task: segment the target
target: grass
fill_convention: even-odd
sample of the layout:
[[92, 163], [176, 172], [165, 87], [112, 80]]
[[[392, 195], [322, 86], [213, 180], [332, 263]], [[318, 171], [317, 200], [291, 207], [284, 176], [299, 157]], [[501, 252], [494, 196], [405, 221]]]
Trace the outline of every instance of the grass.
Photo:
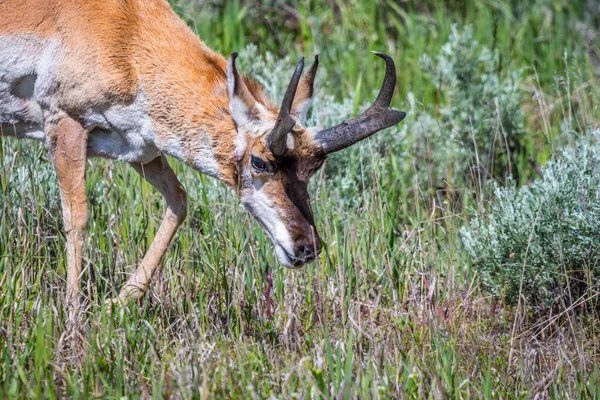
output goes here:
[[[288, 271], [277, 265], [270, 242], [228, 189], [179, 163], [171, 162], [191, 196], [189, 217], [176, 236], [144, 301], [107, 316], [103, 300], [116, 294], [148, 248], [164, 211], [163, 199], [126, 165], [94, 159], [89, 162], [87, 188], [92, 211], [84, 258], [82, 326], [68, 331], [64, 311], [65, 247], [57, 185], [42, 144], [0, 138], [0, 398], [74, 397], [109, 398], [489, 398], [600, 398], [598, 321], [570, 310], [561, 317], [530, 321], [525, 311], [505, 305], [480, 289], [478, 276], [460, 242], [459, 229], [471, 218], [466, 206], [483, 209], [491, 194], [490, 188], [454, 187], [463, 194], [461, 204], [436, 195], [437, 185], [418, 176], [411, 152], [411, 132], [397, 139], [405, 150], [380, 153], [377, 146], [360, 146], [333, 159], [312, 183], [313, 206], [325, 249], [319, 260], [299, 271]], [[424, 54], [435, 56], [448, 38], [453, 24], [470, 25], [477, 41], [500, 54], [499, 72], [524, 69], [523, 83], [528, 155], [541, 165], [553, 156], [555, 147], [574, 138], [561, 132], [584, 131], [598, 122], [598, 44], [585, 38], [586, 31], [598, 35], [598, 16], [586, 1], [534, 1], [526, 5], [506, 0], [453, 2], [430, 1], [398, 3], [391, 1], [300, 2], [295, 8], [281, 3], [233, 1], [224, 4], [195, 0], [172, 0], [172, 4], [209, 45], [225, 54], [255, 43], [259, 51], [295, 57], [319, 52], [324, 71], [320, 85], [337, 100], [347, 99], [355, 107], [370, 99], [381, 78], [382, 68], [367, 50], [389, 51], [397, 62], [400, 82], [394, 105], [409, 110], [409, 91], [418, 105], [411, 113], [431, 112], [434, 116], [446, 94], [424, 77], [419, 61]], [[530, 166], [519, 182], [525, 185], [536, 173]], [[384, 139], [370, 139], [370, 144], [385, 145]]]

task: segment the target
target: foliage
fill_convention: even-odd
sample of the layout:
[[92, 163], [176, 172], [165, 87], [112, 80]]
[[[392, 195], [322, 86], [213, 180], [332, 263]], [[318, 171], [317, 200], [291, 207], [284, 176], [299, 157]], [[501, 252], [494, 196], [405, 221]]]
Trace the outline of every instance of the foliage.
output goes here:
[[[142, 259], [160, 223], [165, 207], [162, 197], [127, 165], [94, 158], [88, 163], [87, 186], [91, 215], [84, 248], [83, 302], [78, 326], [67, 324], [64, 307], [66, 253], [56, 182], [43, 144], [0, 137], [0, 397], [147, 398], [600, 398], [598, 319], [594, 314], [542, 324], [553, 329], [532, 331], [516, 307], [493, 300], [482, 290], [458, 231], [470, 217], [462, 205], [481, 210], [494, 195], [485, 181], [491, 174], [502, 182], [509, 165], [518, 173], [512, 199], [519, 208], [520, 188], [535, 172], [528, 159], [544, 165], [558, 143], [576, 143], [575, 131], [584, 131], [600, 119], [598, 109], [597, 6], [588, 0], [475, 1], [315, 0], [297, 2], [234, 0], [169, 0], [206, 43], [225, 55], [238, 50], [241, 70], [263, 82], [274, 101], [278, 101], [298, 58], [320, 54], [317, 96], [307, 125], [330, 126], [357, 113], [372, 101], [383, 77], [383, 65], [369, 50], [387, 51], [397, 63], [398, 83], [392, 106], [409, 112], [404, 122], [330, 158], [311, 184], [312, 206], [325, 249], [317, 261], [296, 272], [278, 267], [269, 239], [226, 187], [173, 160], [169, 160], [190, 195], [189, 218], [176, 235], [144, 300], [107, 316], [103, 301], [115, 295]], [[463, 197], [460, 207], [435, 191], [447, 183]], [[482, 185], [472, 185], [461, 173], [475, 166], [481, 170]], [[499, 126], [515, 137], [510, 165]], [[556, 240], [582, 252], [583, 247], [562, 236]], [[579, 236], [592, 237], [582, 216]], [[482, 230], [490, 223], [487, 214], [480, 216]], [[564, 202], [576, 211], [576, 198]], [[425, 153], [424, 138], [434, 153]], [[577, 293], [594, 290], [590, 283]], [[475, 147], [481, 161], [473, 161]]]
[[439, 118], [434, 121], [429, 114], [420, 115], [415, 123], [419, 132], [415, 136], [415, 151], [416, 165], [425, 170], [425, 174], [438, 185], [456, 187], [484, 181], [490, 178], [499, 178], [503, 180], [510, 175], [518, 176], [517, 159], [523, 153], [524, 117], [521, 111], [522, 94], [520, 87], [520, 73], [513, 71], [503, 78], [499, 77], [499, 54], [481, 45], [474, 39], [472, 29], [467, 26], [461, 33], [455, 25], [447, 43], [442, 46], [440, 53], [433, 59], [426, 53], [421, 59], [421, 65], [427, 76], [444, 97], [440, 105]]
[[[531, 186], [515, 187], [514, 182], [507, 187], [495, 186], [494, 199], [489, 205], [489, 211], [475, 216], [470, 226], [463, 228], [461, 232], [466, 249], [471, 255], [484, 287], [495, 295], [503, 297], [508, 304], [516, 304], [522, 297], [531, 308], [540, 311], [548, 308], [561, 310], [578, 304], [578, 309], [597, 310], [600, 303], [598, 297], [600, 285], [600, 152], [600, 144], [596, 141], [564, 149], [559, 159], [549, 162], [543, 170], [543, 178], [536, 180]], [[598, 139], [600, 130], [593, 132]]]

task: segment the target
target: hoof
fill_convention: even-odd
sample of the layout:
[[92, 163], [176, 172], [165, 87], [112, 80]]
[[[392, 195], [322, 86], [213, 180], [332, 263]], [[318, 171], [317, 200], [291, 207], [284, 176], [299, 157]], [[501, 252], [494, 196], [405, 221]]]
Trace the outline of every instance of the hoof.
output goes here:
[[124, 287], [116, 298], [109, 299], [105, 301], [106, 310], [109, 316], [115, 308], [121, 308], [125, 306], [130, 302], [134, 300], [141, 300], [146, 292], [138, 288]]
[[118, 298], [114, 298], [106, 300], [105, 303], [106, 311], [107, 315], [111, 315], [114, 309], [122, 307], [124, 304], [120, 302], [119, 298], [117, 297]]

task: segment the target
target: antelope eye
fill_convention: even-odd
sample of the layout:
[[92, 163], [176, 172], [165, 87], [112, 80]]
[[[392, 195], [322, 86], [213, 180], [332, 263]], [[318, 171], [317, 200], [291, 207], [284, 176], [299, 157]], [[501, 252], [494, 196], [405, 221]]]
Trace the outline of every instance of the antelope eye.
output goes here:
[[266, 172], [268, 168], [267, 167], [267, 163], [259, 158], [254, 156], [251, 156], [251, 161], [252, 167], [258, 171], [262, 172]]

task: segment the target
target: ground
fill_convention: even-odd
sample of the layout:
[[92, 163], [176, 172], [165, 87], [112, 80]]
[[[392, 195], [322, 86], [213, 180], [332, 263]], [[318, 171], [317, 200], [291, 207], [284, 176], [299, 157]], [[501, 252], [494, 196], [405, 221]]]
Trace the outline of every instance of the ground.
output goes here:
[[[492, 200], [491, 179], [504, 186], [506, 174], [518, 172], [517, 185], [529, 185], [559, 147], [573, 142], [598, 122], [598, 51], [599, 9], [589, 2], [539, 1], [518, 6], [511, 2], [427, 2], [416, 4], [385, 1], [308, 1], [297, 5], [234, 1], [223, 5], [197, 0], [173, 0], [174, 7], [210, 46], [225, 54], [240, 50], [240, 69], [260, 80], [274, 97], [279, 95], [298, 55], [319, 53], [321, 67], [317, 101], [309, 118], [323, 126], [352, 115], [377, 90], [382, 70], [368, 50], [386, 51], [396, 59], [399, 81], [393, 106], [409, 113], [402, 125], [330, 158], [309, 189], [325, 250], [317, 262], [294, 272], [278, 266], [269, 239], [224, 186], [178, 163], [173, 166], [190, 196], [189, 218], [178, 233], [145, 299], [107, 316], [103, 301], [115, 295], [142, 257], [157, 228], [164, 210], [163, 199], [126, 164], [93, 159], [87, 167], [91, 216], [84, 257], [83, 302], [78, 326], [68, 326], [63, 305], [65, 290], [65, 246], [57, 184], [42, 143], [2, 137], [0, 147], [0, 396], [8, 398], [38, 397], [161, 398], [600, 398], [598, 318], [572, 308], [559, 316], [549, 313], [539, 316], [483, 289], [477, 267], [464, 249], [459, 230]], [[485, 102], [489, 94], [518, 106], [511, 108], [498, 101], [498, 112], [522, 113], [521, 125], [509, 128], [508, 118], [498, 118], [505, 130], [524, 137], [508, 170], [476, 167], [477, 185], [453, 170], [472, 142], [443, 141], [435, 136], [476, 128], [482, 136], [494, 115], [465, 107], [475, 100], [494, 111], [494, 102]], [[473, 56], [474, 70], [460, 69], [468, 63], [447, 66], [438, 76], [458, 76], [457, 82], [435, 81], [424, 57], [439, 69], [439, 56], [458, 48]], [[451, 47], [453, 31], [463, 36], [468, 29], [481, 47]], [[516, 98], [503, 93], [513, 73], [521, 74], [510, 87]], [[475, 82], [478, 75], [483, 92], [468, 95]], [[484, 137], [474, 136], [475, 143], [487, 143]], [[468, 124], [481, 117], [482, 125]]]

